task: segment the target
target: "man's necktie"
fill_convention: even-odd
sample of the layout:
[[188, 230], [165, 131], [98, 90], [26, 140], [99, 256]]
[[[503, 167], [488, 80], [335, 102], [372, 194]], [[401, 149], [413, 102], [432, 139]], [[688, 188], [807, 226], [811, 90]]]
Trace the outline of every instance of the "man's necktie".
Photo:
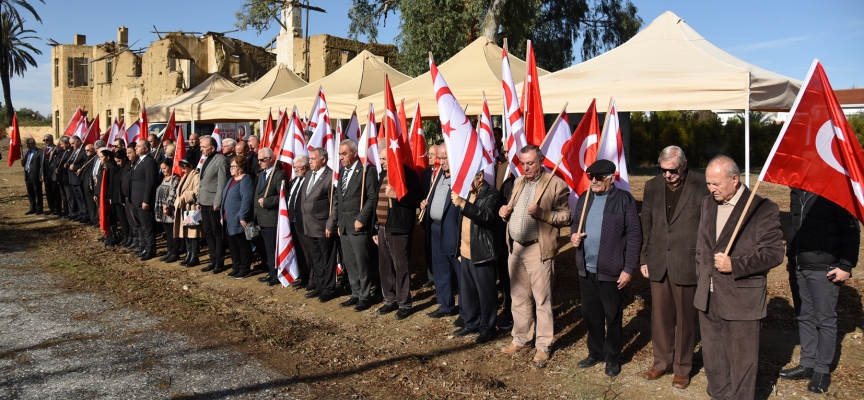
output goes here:
[[316, 181], [316, 173], [318, 172], [313, 172], [311, 178], [310, 182], [307, 185], [307, 195], [310, 193], [312, 188]]
[[340, 187], [342, 195], [344, 195], [346, 191], [347, 187], [348, 177], [350, 176], [351, 170], [350, 168], [346, 168], [343, 172], [342, 176], [341, 177], [342, 183], [341, 181]]

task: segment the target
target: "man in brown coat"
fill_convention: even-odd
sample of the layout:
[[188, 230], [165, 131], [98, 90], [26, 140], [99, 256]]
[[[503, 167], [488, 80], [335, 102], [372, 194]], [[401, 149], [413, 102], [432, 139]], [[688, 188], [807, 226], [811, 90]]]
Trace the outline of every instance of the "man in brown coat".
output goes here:
[[[707, 391], [712, 399], [754, 399], [758, 362], [761, 319], [767, 315], [767, 272], [783, 262], [784, 250], [779, 219], [779, 210], [776, 204], [759, 196], [754, 196], [733, 242], [732, 233], [752, 192], [738, 181], [740, 172], [732, 158], [719, 156], [711, 161], [706, 170], [707, 186], [713, 196], [704, 198], [696, 246], [697, 286], [694, 302], [699, 314], [704, 364], [708, 384]], [[733, 244], [728, 255], [723, 254], [731, 240]]]
[[652, 298], [651, 317], [652, 344], [654, 360], [651, 368], [640, 375], [647, 380], [655, 380], [669, 372], [674, 372], [673, 387], [683, 389], [689, 386], [697, 327], [697, 312], [693, 304], [696, 286], [695, 249], [703, 198], [710, 194], [706, 186], [705, 175], [687, 168], [687, 161], [683, 150], [677, 146], [668, 146], [660, 154], [658, 160], [661, 174], [646, 182], [644, 190], [641, 217], [643, 235], [640, 268], [644, 277], [649, 278]]

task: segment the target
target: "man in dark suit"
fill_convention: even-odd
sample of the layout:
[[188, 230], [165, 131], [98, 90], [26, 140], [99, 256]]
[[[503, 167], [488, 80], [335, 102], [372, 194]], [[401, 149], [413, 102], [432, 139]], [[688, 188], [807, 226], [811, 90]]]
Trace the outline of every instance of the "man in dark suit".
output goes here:
[[[739, 182], [739, 168], [731, 158], [719, 155], [709, 163], [706, 172], [707, 186], [713, 196], [703, 198], [696, 249], [697, 287], [693, 303], [698, 310], [708, 394], [714, 399], [750, 399], [754, 398], [759, 355], [760, 323], [767, 313], [767, 292], [766, 287], [768, 271], [782, 262], [784, 253], [778, 205], [759, 196], [754, 196], [733, 242], [732, 233], [743, 213], [751, 191]], [[724, 253], [731, 241], [733, 245], [728, 255]]]
[[68, 183], [68, 173], [66, 168], [67, 162], [72, 153], [69, 137], [63, 136], [58, 141], [58, 145], [56, 155], [52, 161], [52, 178], [58, 185], [60, 190], [61, 212], [58, 216], [65, 218], [69, 216], [73, 212], [74, 204], [74, 199], [71, 188]]
[[697, 312], [693, 304], [696, 287], [695, 248], [701, 210], [702, 199], [710, 194], [706, 186], [704, 174], [689, 170], [684, 152], [678, 146], [668, 146], [661, 152], [658, 161], [662, 173], [645, 183], [641, 216], [643, 235], [640, 268], [643, 276], [650, 279], [652, 302], [652, 343], [654, 359], [652, 367], [640, 375], [647, 380], [654, 380], [673, 370], [673, 388], [684, 389], [689, 385], [697, 327]]
[[73, 149], [71, 154], [65, 165], [69, 186], [71, 186], [74, 206], [70, 206], [70, 220], [82, 222], [89, 221], [89, 217], [85, 201], [82, 187], [83, 183], [79, 174], [81, 169], [88, 160], [82, 141], [77, 136], [73, 136], [69, 139]]
[[59, 185], [54, 179], [55, 174], [54, 169], [55, 160], [59, 154], [58, 148], [54, 143], [53, 135], [47, 133], [43, 138], [45, 146], [41, 156], [42, 163], [41, 165], [42, 171], [41, 182], [44, 182], [45, 195], [49, 210], [46, 214], [59, 215], [62, 211], [62, 203]]
[[345, 139], [339, 145], [339, 158], [342, 168], [337, 186], [334, 191], [334, 199], [333, 203], [335, 211], [330, 218], [332, 223], [338, 226], [338, 234], [342, 248], [342, 261], [349, 279], [352, 295], [348, 300], [339, 305], [345, 307], [354, 306], [354, 311], [364, 311], [371, 307], [371, 283], [372, 274], [368, 249], [374, 222], [378, 183], [378, 177], [376, 168], [365, 168], [361, 165], [357, 151], [357, 143], [351, 139]]
[[27, 149], [20, 160], [25, 172], [25, 181], [29, 203], [29, 210], [24, 215], [39, 214], [43, 214], [43, 201], [41, 180], [42, 174], [42, 152], [36, 148], [36, 141], [32, 138], [26, 138], [25, 143]]
[[210, 263], [200, 270], [204, 272], [212, 271], [215, 275], [222, 272], [226, 269], [224, 265], [224, 256], [222, 226], [220, 213], [223, 189], [230, 178], [229, 171], [229, 161], [222, 155], [217, 152], [218, 144], [215, 139], [209, 136], [201, 137], [201, 153], [207, 158], [202, 165], [199, 175], [199, 193], [197, 199], [199, 209], [201, 213], [201, 225], [207, 242], [210, 259]]
[[316, 287], [310, 278], [311, 270], [313, 263], [311, 252], [309, 248], [309, 240], [305, 233], [303, 219], [302, 203], [300, 200], [301, 195], [304, 191], [305, 176], [309, 168], [309, 157], [304, 155], [295, 156], [293, 166], [294, 178], [286, 189], [287, 193], [286, 204], [289, 214], [290, 228], [297, 244], [295, 248], [299, 273], [299, 278], [291, 284], [296, 288], [300, 288], [305, 287], [307, 291], [312, 291]]
[[132, 167], [130, 182], [130, 200], [135, 211], [133, 215], [137, 224], [140, 250], [138, 254], [143, 262], [155, 257], [156, 249], [154, 225], [155, 219], [153, 208], [155, 203], [156, 190], [159, 184], [157, 176], [157, 165], [155, 161], [150, 155], [150, 143], [146, 141], [137, 141], [135, 151], [139, 158]]
[[304, 230], [309, 242], [310, 252], [313, 258], [312, 275], [315, 288], [306, 294], [306, 298], [318, 297], [319, 302], [327, 302], [335, 296], [336, 273], [336, 251], [334, 241], [336, 237], [336, 221], [329, 218], [332, 212], [330, 196], [333, 176], [332, 169], [326, 166], [328, 155], [325, 149], [319, 147], [310, 151], [309, 160], [310, 170], [306, 173], [304, 185], [301, 189], [301, 196]]
[[[266, 282], [270, 285], [278, 284], [276, 258], [277, 232], [280, 192], [283, 183], [286, 179], [284, 172], [277, 168], [273, 152], [270, 148], [262, 148], [255, 160], [260, 164], [261, 173], [257, 175], [255, 186], [255, 198], [254, 211], [256, 220], [260, 227], [260, 233], [266, 254], [266, 260], [269, 270], [267, 276], [258, 279], [262, 282]], [[292, 232], [296, 238], [296, 233]]]
[[236, 143], [235, 147], [235, 151], [237, 155], [242, 155], [247, 158], [248, 163], [251, 174], [256, 177], [260, 174], [261, 170], [261, 166], [259, 165], [257, 153], [249, 146], [247, 142], [241, 140]]
[[80, 176], [82, 180], [82, 190], [88, 214], [89, 225], [98, 227], [99, 220], [98, 209], [98, 205], [94, 199], [94, 196], [98, 195], [98, 188], [96, 187], [101, 161], [95, 151], [101, 143], [104, 148], [104, 142], [98, 141], [93, 145], [89, 145], [85, 146], [85, 152], [88, 157], [88, 161], [81, 170]]
[[202, 154], [199, 145], [199, 135], [194, 133], [190, 133], [188, 137], [187, 145], [186, 150], [186, 159], [190, 161], [193, 166], [197, 166], [197, 162], [201, 157]]
[[[430, 191], [435, 172], [437, 169], [437, 151], [438, 145], [432, 145], [427, 149], [427, 153], [429, 160], [429, 167], [422, 171], [420, 178], [420, 186], [424, 200]], [[434, 286], [432, 262], [431, 235], [427, 230], [424, 235], [424, 259], [426, 263], [427, 275], [427, 280], [423, 285], [426, 289]]]

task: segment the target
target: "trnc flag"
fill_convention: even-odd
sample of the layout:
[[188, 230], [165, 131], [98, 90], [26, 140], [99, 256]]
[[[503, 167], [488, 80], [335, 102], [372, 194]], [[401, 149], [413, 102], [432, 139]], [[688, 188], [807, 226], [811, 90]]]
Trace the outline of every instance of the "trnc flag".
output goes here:
[[15, 113], [12, 118], [11, 131], [9, 132], [10, 140], [8, 155], [7, 160], [7, 166], [11, 167], [15, 161], [22, 159], [21, 149], [22, 141], [21, 143], [20, 131], [17, 119], [17, 113]]
[[484, 93], [484, 100], [481, 114], [478, 116], [477, 131], [482, 147], [482, 154], [484, 162], [488, 164], [484, 169], [484, 180], [489, 184], [495, 186], [496, 163], [497, 151], [495, 139], [492, 130], [492, 123], [487, 100]]
[[504, 106], [506, 118], [504, 122], [506, 125], [504, 142], [507, 149], [507, 157], [509, 164], [509, 169], [515, 177], [521, 176], [522, 172], [518, 157], [519, 152], [527, 143], [524, 127], [524, 122], [511, 71], [506, 44], [502, 53], [502, 78]]
[[219, 125], [218, 122], [215, 126], [214, 130], [211, 136], [216, 141], [217, 145], [217, 152], [221, 153], [222, 149], [222, 141], [221, 136], [219, 130]]
[[387, 155], [388, 164], [387, 173], [388, 182], [397, 193], [397, 197], [400, 201], [407, 193], [407, 188], [405, 182], [404, 167], [411, 168], [411, 164], [406, 165], [405, 160], [411, 158], [411, 154], [407, 144], [403, 140], [397, 115], [396, 107], [389, 81], [389, 77], [385, 74], [385, 104], [386, 108], [384, 117], [382, 121], [382, 126], [385, 131], [387, 146], [388, 146]]
[[108, 185], [109, 185], [107, 173], [107, 169], [103, 168], [101, 183], [99, 190], [99, 227], [105, 237], [110, 233], [110, 215], [111, 205], [108, 200], [109, 195], [108, 192]]
[[149, 133], [149, 128], [147, 116], [146, 111], [146, 107], [142, 102], [141, 115], [138, 122], [140, 130], [139, 129], [139, 134], [137, 140], [146, 140]]
[[545, 138], [540, 146], [541, 151], [544, 156], [544, 166], [548, 173], [555, 169], [555, 175], [559, 177], [567, 183], [569, 187], [573, 188], [573, 177], [567, 165], [563, 161], [563, 149], [567, 142], [571, 139], [572, 135], [566, 110], [565, 108], [559, 115]]
[[181, 127], [180, 131], [177, 135], [175, 150], [172, 169], [173, 173], [181, 177], [182, 178], [183, 174], [183, 170], [180, 165], [180, 161], [186, 158], [186, 151], [185, 140]]
[[579, 124], [576, 128], [570, 140], [567, 141], [562, 149], [562, 153], [564, 157], [562, 163], [571, 174], [572, 180], [571, 192], [577, 199], [580, 194], [588, 190], [590, 186], [590, 182], [587, 177], [586, 168], [596, 161], [600, 131], [599, 119], [596, 110], [596, 99], [593, 100]]
[[295, 159], [299, 156], [303, 155], [308, 156], [308, 151], [304, 133], [296, 107], [295, 106], [293, 114], [289, 115], [286, 109], [285, 117], [288, 122], [286, 132], [280, 148], [277, 153], [277, 159], [282, 162], [283, 172], [292, 180], [295, 176], [293, 169]]
[[316, 101], [317, 108], [313, 113], [313, 118], [317, 115], [317, 121], [308, 145], [310, 151], [317, 147], [322, 147], [327, 151], [328, 155], [327, 165], [333, 170], [333, 180], [332, 185], [337, 186], [339, 178], [340, 166], [338, 155], [338, 144], [336, 141], [335, 133], [332, 128], [329, 112], [323, 88], [319, 89], [319, 95]]
[[[430, 56], [430, 67], [444, 141], [447, 148], [449, 164], [451, 173], [451, 190], [456, 193], [462, 198], [468, 198], [469, 191], [475, 174], [482, 170], [485, 166], [483, 154], [483, 147], [475, 130], [450, 90], [446, 82]], [[388, 169], [393, 168], [388, 164]]]
[[176, 126], [175, 114], [172, 109], [172, 113], [166, 126], [163, 134], [161, 140], [170, 139], [168, 140], [176, 141]]
[[318, 125], [319, 125], [321, 104], [320, 103], [323, 98], [322, 94], [323, 90], [323, 86], [319, 86], [319, 90], [317, 95], [314, 101], [312, 109], [311, 114], [307, 120], [305, 112], [304, 113], [304, 130], [307, 129], [314, 132]]
[[382, 165], [380, 159], [376, 123], [373, 104], [369, 103], [369, 116], [363, 132], [358, 143], [358, 148], [359, 156], [363, 165], [367, 167], [375, 167], [379, 175], [382, 170]]
[[88, 131], [89, 125], [86, 116], [81, 115], [79, 118], [78, 124], [76, 125], [76, 129], [72, 136], [75, 136], [79, 138], [83, 141], [86, 137]]
[[280, 196], [277, 229], [276, 261], [277, 265], [277, 276], [283, 287], [287, 287], [299, 277], [300, 272], [298, 266], [294, 240], [290, 228], [290, 221], [285, 198], [285, 185], [283, 180], [280, 189]]
[[420, 107], [420, 103], [418, 101], [416, 104], [414, 116], [411, 124], [409, 137], [414, 169], [418, 177], [420, 176], [425, 169], [429, 167], [429, 163], [425, 135], [422, 126], [422, 119]]
[[620, 189], [630, 191], [629, 179], [623, 147], [623, 143], [620, 130], [620, 126], [615, 99], [613, 96], [607, 115], [606, 121], [598, 148], [597, 159], [605, 159], [611, 161], [616, 164], [615, 185]]
[[63, 136], [73, 136], [75, 133], [82, 114], [81, 108], [79, 107], [70, 119], [64, 132]]
[[841, 108], [819, 59], [813, 62], [784, 125], [770, 153], [758, 181], [767, 181], [798, 188], [817, 194], [843, 207], [864, 224], [864, 194], [861, 189], [864, 182], [864, 152]]
[[[272, 108], [270, 108], [268, 112], [267, 118], [261, 130], [261, 139], [262, 147], [270, 147], [271, 139], [271, 134], [273, 133], [273, 129]], [[281, 106], [279, 112], [281, 117]]]
[[400, 102], [398, 113], [400, 132], [402, 133], [402, 137], [403, 141], [409, 145], [411, 145], [410, 134], [407, 123], [407, 117], [404, 106], [404, 98]]
[[522, 106], [525, 122], [525, 133], [528, 144], [539, 146], [543, 142], [543, 138], [546, 132], [541, 96], [540, 94], [539, 81], [532, 43], [531, 40], [527, 41], [526, 62], [526, 75], [523, 83]]
[[348, 124], [344, 133], [345, 137], [354, 140], [356, 143], [360, 137], [360, 127], [357, 115], [355, 110], [352, 114], [351, 118], [349, 120]]
[[276, 154], [283, 145], [285, 138], [285, 134], [288, 129], [290, 118], [286, 109], [284, 113], [280, 111], [276, 124], [269, 136], [268, 145]]
[[108, 148], [113, 149], [114, 147], [113, 143], [118, 138], [122, 139], [126, 139], [121, 135], [120, 123], [115, 116], [113, 123], [109, 132], [108, 131], [108, 136], [105, 141]]
[[101, 135], [100, 121], [99, 114], [97, 115], [87, 128], [83, 141], [85, 145], [89, 144], [93, 144], [100, 139]]
[[137, 141], [139, 134], [140, 129], [140, 125], [137, 120], [127, 129], [124, 130], [124, 135], [126, 142], [127, 147], [131, 147], [130, 144]]

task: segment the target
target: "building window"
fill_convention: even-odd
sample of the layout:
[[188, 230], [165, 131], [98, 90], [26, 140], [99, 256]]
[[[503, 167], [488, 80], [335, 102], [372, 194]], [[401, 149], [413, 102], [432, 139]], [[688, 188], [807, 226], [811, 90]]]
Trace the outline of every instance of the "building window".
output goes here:
[[54, 85], [55, 87], [59, 87], [59, 78], [60, 80], [59, 73], [59, 58], [55, 58], [54, 61]]
[[356, 52], [355, 51], [347, 50], [342, 50], [341, 60], [341, 64], [343, 65], [349, 62], [356, 56]]
[[67, 58], [68, 70], [67, 76], [68, 80], [68, 87], [84, 87], [91, 86], [90, 83], [92, 78], [90, 74], [90, 59], [86, 58], [77, 58], [72, 57]]
[[107, 58], [105, 61], [105, 82], [109, 84], [111, 84], [113, 80], [113, 58]]
[[109, 109], [108, 111], [107, 109], [105, 114], [106, 116], [105, 120], [106, 124], [106, 130], [110, 131], [110, 130], [112, 126], [112, 110]]
[[118, 118], [121, 123], [124, 121], [125, 113], [125, 112], [124, 108], [119, 108], [118, 111]]

